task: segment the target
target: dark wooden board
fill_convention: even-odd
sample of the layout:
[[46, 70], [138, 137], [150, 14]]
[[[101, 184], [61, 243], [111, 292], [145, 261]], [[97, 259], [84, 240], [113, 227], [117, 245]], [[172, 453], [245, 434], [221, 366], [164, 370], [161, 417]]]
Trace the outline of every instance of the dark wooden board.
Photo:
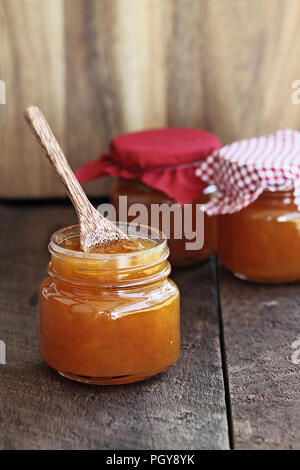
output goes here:
[[[300, 365], [292, 362], [297, 362], [296, 349], [291, 346], [300, 336], [300, 283], [279, 286], [259, 285], [238, 280], [225, 270], [221, 270], [220, 293], [226, 348], [233, 422], [235, 449], [300, 449]], [[291, 357], [295, 353], [294, 361]]]
[[127, 386], [109, 387], [88, 386], [69, 381], [61, 377], [44, 364], [39, 353], [39, 330], [37, 296], [39, 284], [46, 275], [46, 265], [48, 260], [47, 245], [51, 233], [60, 227], [75, 222], [75, 216], [71, 207], [63, 203], [49, 205], [41, 203], [23, 204], [0, 204], [0, 214], [2, 225], [0, 235], [0, 339], [6, 341], [7, 353], [7, 364], [0, 367], [0, 449], [7, 449], [226, 449], [229, 445], [220, 350], [218, 323], [210, 263], [191, 269], [179, 270], [172, 275], [180, 287], [182, 298], [182, 354], [176, 366], [148, 381]]

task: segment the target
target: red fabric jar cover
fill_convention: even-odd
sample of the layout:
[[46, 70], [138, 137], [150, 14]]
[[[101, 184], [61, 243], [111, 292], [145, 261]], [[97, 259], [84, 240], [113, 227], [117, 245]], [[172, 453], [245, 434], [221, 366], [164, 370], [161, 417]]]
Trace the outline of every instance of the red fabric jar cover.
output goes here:
[[165, 128], [136, 132], [122, 135], [112, 140], [109, 155], [102, 155], [95, 161], [86, 163], [75, 173], [79, 182], [84, 183], [108, 175], [130, 179], [137, 179], [149, 186], [163, 192], [176, 201], [183, 204], [193, 202], [202, 192], [207, 185], [200, 180], [195, 174], [195, 167], [204, 159], [220, 146], [218, 138], [213, 134], [204, 130], [185, 128]]
[[234, 213], [246, 207], [256, 200], [265, 189], [275, 191], [293, 188], [294, 201], [300, 212], [300, 132], [289, 130], [283, 130], [267, 136], [242, 140], [223, 147], [212, 154], [197, 168], [196, 173], [204, 182], [218, 186], [218, 195], [203, 207], [208, 215], [225, 214]]

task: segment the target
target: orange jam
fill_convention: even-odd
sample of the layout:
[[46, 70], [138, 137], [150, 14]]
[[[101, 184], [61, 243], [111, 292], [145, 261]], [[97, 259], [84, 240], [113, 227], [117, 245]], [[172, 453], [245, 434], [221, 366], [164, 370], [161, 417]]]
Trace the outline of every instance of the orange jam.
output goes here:
[[[170, 261], [174, 266], [192, 264], [203, 261], [216, 252], [217, 242], [217, 229], [216, 216], [209, 217], [204, 213], [204, 243], [202, 249], [186, 249], [186, 243], [192, 242], [192, 239], [187, 239], [185, 235], [184, 224], [184, 215], [181, 220], [181, 231], [183, 235], [181, 238], [175, 238], [174, 231], [174, 219], [171, 219], [170, 232], [168, 239], [168, 245], [170, 249]], [[147, 207], [149, 215], [151, 210], [151, 204], [166, 204], [171, 207], [176, 202], [163, 193], [150, 187], [137, 180], [128, 180], [119, 178], [115, 181], [111, 187], [110, 196], [111, 203], [115, 206], [117, 214], [117, 220], [120, 220], [119, 196], [127, 196], [127, 205], [128, 207], [134, 204], [143, 204]], [[212, 198], [212, 193], [205, 191], [192, 205], [192, 218], [193, 229], [201, 230], [201, 227], [196, 226], [196, 204], [203, 204], [208, 202]], [[135, 218], [128, 216], [128, 222], [132, 221]], [[158, 229], [163, 231], [161, 220]], [[153, 221], [148, 220], [147, 223], [153, 226]]]
[[[132, 235], [131, 239], [137, 247], [136, 251], [126, 248], [127, 241], [118, 242], [100, 253], [87, 253], [80, 251], [78, 226], [65, 228], [53, 234], [49, 246], [51, 261], [48, 268], [49, 277], [42, 283], [40, 293], [40, 329], [41, 353], [47, 364], [64, 376], [81, 382], [97, 384], [113, 384], [128, 383], [142, 380], [164, 370], [176, 362], [180, 352], [179, 291], [174, 282], [168, 279], [170, 265], [167, 259], [169, 251], [166, 242], [158, 231], [142, 226], [138, 235]], [[126, 231], [126, 225], [119, 224], [120, 228]]]
[[220, 259], [223, 265], [239, 277], [259, 282], [279, 283], [300, 280], [300, 214], [296, 206], [293, 202], [293, 196], [292, 191], [264, 191], [256, 201], [241, 211], [233, 214], [219, 216], [219, 245], [218, 250]]
[[[127, 241], [127, 239], [117, 240], [112, 242], [100, 244], [93, 246], [88, 251], [94, 253], [119, 254], [123, 254], [141, 250], [143, 249], [150, 248], [156, 244], [153, 241], [148, 239], [144, 239], [137, 237], [139, 238], [133, 239], [129, 238]], [[80, 240], [77, 236], [72, 238], [68, 238], [61, 243], [61, 247], [71, 250], [78, 251], [82, 251], [80, 244]]]

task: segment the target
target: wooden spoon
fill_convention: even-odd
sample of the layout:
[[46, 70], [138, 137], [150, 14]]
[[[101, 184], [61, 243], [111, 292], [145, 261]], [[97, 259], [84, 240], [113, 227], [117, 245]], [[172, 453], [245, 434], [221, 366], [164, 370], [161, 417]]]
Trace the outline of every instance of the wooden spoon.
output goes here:
[[25, 117], [34, 132], [46, 155], [55, 169], [65, 186], [68, 194], [74, 206], [78, 216], [80, 228], [80, 241], [81, 247], [85, 252], [95, 251], [97, 245], [123, 239], [128, 239], [127, 235], [112, 223], [104, 217], [92, 206], [82, 188], [71, 169], [64, 154], [40, 109], [34, 106], [26, 108], [24, 112]]

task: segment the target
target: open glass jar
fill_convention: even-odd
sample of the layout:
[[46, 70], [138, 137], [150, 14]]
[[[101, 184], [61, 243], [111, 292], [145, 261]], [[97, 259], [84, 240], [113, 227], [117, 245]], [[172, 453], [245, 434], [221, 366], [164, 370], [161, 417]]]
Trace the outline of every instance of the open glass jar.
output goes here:
[[300, 214], [295, 204], [292, 190], [280, 191], [273, 191], [265, 190], [260, 197], [247, 207], [238, 212], [231, 214], [220, 215], [218, 220], [219, 230], [219, 239], [218, 252], [222, 264], [240, 278], [261, 282], [279, 283], [300, 280]]
[[[68, 248], [79, 236], [78, 225], [59, 230], [52, 235], [49, 247], [51, 258], [48, 270], [49, 276], [41, 285], [40, 294], [40, 325], [41, 353], [47, 364], [64, 376], [81, 382], [97, 384], [117, 384], [134, 382], [147, 378], [164, 370], [176, 362], [180, 352], [179, 293], [177, 286], [168, 277], [171, 268], [167, 259], [169, 252], [166, 242], [158, 231], [145, 227], [140, 227], [139, 237], [149, 242], [147, 248], [132, 253], [104, 254], [87, 253]], [[127, 226], [119, 223], [120, 229], [127, 231]]]

